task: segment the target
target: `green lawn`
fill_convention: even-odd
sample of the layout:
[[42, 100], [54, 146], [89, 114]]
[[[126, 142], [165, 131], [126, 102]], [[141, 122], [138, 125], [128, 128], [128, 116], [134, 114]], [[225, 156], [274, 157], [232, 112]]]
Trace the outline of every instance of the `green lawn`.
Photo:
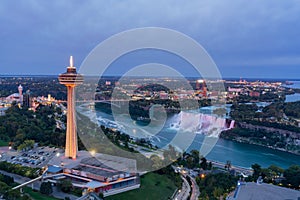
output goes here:
[[176, 188], [172, 180], [165, 176], [154, 173], [149, 173], [141, 177], [141, 188], [127, 192], [111, 196], [105, 198], [105, 200], [129, 200], [127, 199], [134, 200], [166, 200], [170, 197], [171, 197], [174, 192]]
[[2, 140], [0, 140], [0, 147], [4, 146], [8, 146], [9, 144], [9, 143]]
[[56, 198], [55, 197], [51, 197], [44, 195], [39, 192], [32, 191], [32, 189], [28, 187], [25, 187], [24, 190], [25, 193], [29, 194], [32, 199], [35, 200], [60, 200]]

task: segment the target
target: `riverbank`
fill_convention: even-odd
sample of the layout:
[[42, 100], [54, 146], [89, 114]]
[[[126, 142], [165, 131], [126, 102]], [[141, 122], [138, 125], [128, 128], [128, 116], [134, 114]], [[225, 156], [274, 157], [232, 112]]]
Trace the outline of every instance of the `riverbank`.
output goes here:
[[263, 147], [271, 149], [278, 151], [279, 151], [292, 154], [295, 155], [300, 156], [300, 153], [295, 152], [280, 148], [278, 148], [271, 146], [261, 144], [257, 143], [249, 142], [248, 141], [235, 138], [223, 138], [222, 136], [222, 139], [235, 142], [243, 144], [247, 144], [257, 146]]
[[289, 153], [297, 155], [300, 155], [299, 137], [299, 133], [277, 128], [263, 126], [259, 125], [255, 125], [248, 123], [241, 122], [236, 124], [237, 126], [233, 129], [224, 131], [220, 134], [220, 138], [246, 144], [262, 146], [268, 148]]

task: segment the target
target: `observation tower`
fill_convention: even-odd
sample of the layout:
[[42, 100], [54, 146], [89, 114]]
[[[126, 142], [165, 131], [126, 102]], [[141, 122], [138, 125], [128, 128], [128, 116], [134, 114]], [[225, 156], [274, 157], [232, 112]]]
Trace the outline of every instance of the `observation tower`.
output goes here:
[[67, 123], [66, 138], [65, 153], [65, 157], [68, 158], [72, 159], [76, 159], [78, 149], [77, 138], [76, 114], [75, 111], [75, 87], [78, 85], [83, 83], [83, 77], [82, 75], [77, 73], [76, 69], [73, 65], [73, 58], [74, 57], [70, 56], [70, 65], [71, 66], [67, 67], [67, 72], [60, 74], [58, 78], [60, 83], [61, 84], [65, 85], [67, 88]]

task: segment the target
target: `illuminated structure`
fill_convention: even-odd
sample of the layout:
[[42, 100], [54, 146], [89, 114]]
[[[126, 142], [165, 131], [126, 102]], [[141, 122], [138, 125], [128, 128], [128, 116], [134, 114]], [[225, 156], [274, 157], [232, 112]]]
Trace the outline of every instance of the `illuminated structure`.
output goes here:
[[202, 97], [207, 97], [207, 88], [205, 80], [200, 79], [196, 81], [196, 87], [197, 93], [202, 95]]
[[22, 95], [23, 88], [20, 84], [18, 88], [19, 94], [19, 99], [20, 103], [23, 103], [23, 93]]
[[22, 85], [19, 85], [18, 88], [18, 93], [14, 93], [5, 98], [6, 103], [9, 103], [10, 104], [15, 101], [17, 103], [23, 104], [23, 89]]
[[77, 73], [76, 69], [73, 65], [73, 58], [71, 55], [70, 60], [70, 65], [71, 66], [67, 67], [67, 72], [64, 73], [59, 75], [59, 82], [67, 87], [67, 123], [66, 140], [65, 153], [65, 157], [69, 158], [76, 159], [78, 149], [77, 140], [77, 129], [76, 125], [75, 106], [75, 87], [83, 82], [83, 76]]

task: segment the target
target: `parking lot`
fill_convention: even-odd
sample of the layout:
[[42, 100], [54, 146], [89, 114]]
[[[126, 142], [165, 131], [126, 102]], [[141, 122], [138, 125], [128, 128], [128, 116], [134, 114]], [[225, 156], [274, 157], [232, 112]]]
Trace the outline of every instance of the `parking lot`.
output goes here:
[[5, 161], [16, 164], [20, 164], [24, 166], [33, 167], [37, 167], [41, 168], [44, 167], [53, 156], [61, 154], [62, 151], [60, 149], [53, 147], [37, 147], [28, 151], [17, 151], [12, 149], [5, 151], [0, 152], [1, 158], [0, 156], [0, 161]]

